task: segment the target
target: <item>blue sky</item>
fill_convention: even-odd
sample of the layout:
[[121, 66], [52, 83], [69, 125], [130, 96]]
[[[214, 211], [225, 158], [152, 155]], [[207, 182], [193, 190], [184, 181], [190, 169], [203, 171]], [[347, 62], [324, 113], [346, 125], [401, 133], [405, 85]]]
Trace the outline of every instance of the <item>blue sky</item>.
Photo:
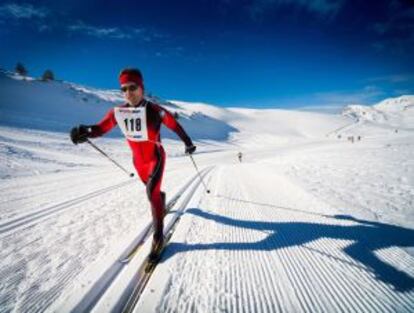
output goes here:
[[351, 103], [373, 103], [388, 97], [414, 93], [414, 6], [412, 1], [281, 0], [261, 0], [239, 1], [233, 0], [153, 1], [0, 1], [0, 68], [13, 69], [20, 60], [33, 76], [40, 76], [45, 69], [52, 69], [57, 78], [101, 88], [118, 88], [117, 76], [121, 68], [131, 66], [140, 68], [144, 74], [146, 90], [165, 98], [206, 102], [218, 105], [267, 108], [279, 107], [288, 108], [319, 106], [325, 109]]

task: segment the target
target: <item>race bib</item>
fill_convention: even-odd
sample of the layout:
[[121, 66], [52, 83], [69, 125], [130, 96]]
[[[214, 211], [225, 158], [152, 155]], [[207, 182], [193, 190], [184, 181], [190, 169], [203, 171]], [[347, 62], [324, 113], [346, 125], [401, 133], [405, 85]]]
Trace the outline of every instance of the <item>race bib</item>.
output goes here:
[[114, 108], [115, 117], [119, 127], [127, 139], [133, 141], [147, 141], [148, 139], [147, 123], [146, 114], [146, 106], [142, 107], [130, 107], [126, 108], [122, 107], [118, 107]]

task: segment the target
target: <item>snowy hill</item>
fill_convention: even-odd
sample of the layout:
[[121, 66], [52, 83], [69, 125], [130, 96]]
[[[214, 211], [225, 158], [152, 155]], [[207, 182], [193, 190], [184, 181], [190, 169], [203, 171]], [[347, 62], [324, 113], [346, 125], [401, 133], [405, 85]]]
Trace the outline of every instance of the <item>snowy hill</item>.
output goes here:
[[[264, 142], [271, 144], [284, 144], [290, 141], [311, 138], [318, 138], [335, 128], [349, 121], [344, 117], [324, 114], [272, 109], [262, 110], [230, 108], [228, 109], [202, 103], [188, 103], [180, 101], [166, 101], [156, 97], [151, 98], [171, 111], [179, 114], [180, 122], [194, 140], [202, 140], [227, 141], [234, 144], [245, 145], [254, 145]], [[0, 73], [0, 121], [2, 125], [51, 131], [68, 132], [71, 127], [78, 124], [93, 124], [100, 120], [109, 108], [123, 102], [122, 94], [115, 90], [100, 90], [67, 82], [44, 82], [31, 78], [24, 80], [20, 77], [9, 73]], [[163, 129], [163, 137], [177, 139], [175, 135]], [[120, 132], [116, 129], [110, 136], [119, 138]]]
[[[0, 121], [2, 125], [50, 131], [68, 132], [71, 127], [80, 124], [93, 124], [98, 122], [111, 107], [123, 103], [123, 97], [120, 91], [112, 90], [100, 90], [71, 83], [55, 81], [45, 82], [31, 78], [23, 79], [19, 76], [0, 72]], [[180, 108], [167, 101], [161, 101], [162, 105], [173, 112], [180, 112], [182, 124], [188, 128], [195, 139], [202, 139], [225, 140], [231, 131], [237, 131], [233, 127], [215, 118], [189, 108]], [[176, 139], [178, 137], [166, 131], [164, 136]], [[119, 138], [120, 132], [116, 129], [111, 135]], [[159, 98], [154, 99], [160, 103]]]
[[[205, 184], [201, 182], [190, 159], [184, 155], [184, 146], [173, 133], [166, 131], [163, 142], [168, 156], [162, 186], [172, 210], [166, 215], [165, 233], [170, 239], [161, 261], [151, 276], [144, 275], [145, 260], [151, 246], [151, 211], [144, 185], [136, 177], [132, 179], [87, 144], [73, 146], [68, 137], [68, 129], [79, 123], [91, 124], [99, 120], [109, 108], [122, 102], [122, 95], [116, 90], [101, 90], [67, 82], [45, 82], [0, 72], [0, 281], [0, 312], [120, 312], [131, 303], [137, 303], [132, 312], [414, 312], [414, 141], [412, 96], [388, 99], [374, 106], [349, 106], [342, 116], [275, 109], [263, 110], [219, 107], [209, 104], [155, 99], [175, 114], [196, 143], [197, 150], [194, 156]], [[134, 172], [128, 147], [119, 133], [114, 132], [111, 137], [93, 139], [95, 143], [129, 171]], [[136, 247], [140, 247], [129, 263], [119, 262]], [[352, 136], [362, 136], [361, 140], [349, 141]], [[236, 157], [241, 150], [242, 160]]]
[[350, 105], [345, 108], [343, 112], [343, 116], [348, 116], [358, 121], [364, 121], [385, 126], [404, 129], [414, 129], [414, 96], [400, 96], [402, 97], [388, 99], [384, 100], [379, 103], [372, 106], [356, 105]]

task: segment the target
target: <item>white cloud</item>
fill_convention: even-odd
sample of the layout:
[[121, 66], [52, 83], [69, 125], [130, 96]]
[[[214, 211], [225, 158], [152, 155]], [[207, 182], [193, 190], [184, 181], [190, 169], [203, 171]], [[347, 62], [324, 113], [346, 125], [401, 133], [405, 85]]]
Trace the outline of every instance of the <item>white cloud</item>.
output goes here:
[[47, 9], [42, 7], [36, 7], [31, 4], [23, 4], [9, 3], [0, 6], [0, 25], [6, 24], [13, 20], [15, 26], [19, 26], [24, 22], [40, 33], [57, 31], [62, 32], [76, 33], [99, 38], [122, 39], [136, 39], [147, 42], [164, 42], [171, 38], [167, 35], [147, 28], [139, 27], [117, 27], [99, 26], [88, 24], [81, 20], [75, 21], [65, 18], [59, 20], [59, 12], [51, 12]]
[[52, 27], [49, 25], [41, 24], [43, 25], [39, 25], [38, 28], [37, 28], [39, 32], [45, 32], [52, 31]]
[[44, 8], [37, 8], [30, 4], [19, 4], [11, 3], [0, 6], [0, 17], [18, 19], [44, 18], [49, 14], [48, 10]]
[[302, 99], [293, 99], [293, 102], [302, 103], [295, 110], [316, 112], [336, 114], [341, 112], [344, 107], [351, 104], [361, 104], [370, 105], [376, 103], [388, 95], [381, 89], [374, 85], [368, 85], [359, 90], [351, 91], [342, 91], [324, 92], [307, 95], [302, 97]]
[[127, 33], [123, 31], [116, 27], [98, 27], [86, 24], [82, 22], [78, 22], [74, 24], [67, 27], [69, 31], [82, 33], [91, 36], [101, 38], [128, 39], [133, 37], [134, 33]]
[[314, 96], [317, 103], [324, 103], [329, 104], [335, 106], [351, 104], [365, 104], [375, 102], [378, 97], [386, 95], [384, 91], [378, 87], [374, 85], [367, 85], [363, 89], [351, 92], [342, 91], [334, 92], [316, 93]]
[[267, 10], [279, 7], [286, 6], [284, 7], [290, 6], [296, 8], [300, 8], [324, 17], [328, 17], [332, 18], [337, 14], [344, 4], [345, 0], [254, 0], [248, 8], [252, 17], [256, 19], [259, 15], [260, 16], [265, 13]]
[[134, 28], [128, 27], [124, 28], [114, 27], [100, 27], [93, 25], [87, 24], [81, 21], [77, 21], [77, 22], [73, 24], [66, 27], [69, 32], [80, 33], [82, 34], [99, 38], [126, 39], [138, 39], [147, 42], [151, 42], [155, 40], [159, 40], [167, 38], [167, 36], [144, 28]]
[[414, 81], [414, 75], [410, 74], [395, 74], [393, 75], [388, 75], [371, 78], [366, 81], [371, 82], [379, 82], [398, 83], [405, 82]]

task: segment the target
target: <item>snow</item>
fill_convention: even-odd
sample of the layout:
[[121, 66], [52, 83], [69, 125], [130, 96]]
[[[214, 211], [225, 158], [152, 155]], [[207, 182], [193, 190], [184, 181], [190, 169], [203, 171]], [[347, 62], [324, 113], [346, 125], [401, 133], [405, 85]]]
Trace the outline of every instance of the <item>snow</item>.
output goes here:
[[[179, 114], [181, 122], [198, 147], [194, 157], [211, 192], [206, 193], [181, 143], [173, 133], [166, 131], [163, 140], [168, 156], [163, 184], [168, 201], [184, 190], [184, 194], [174, 206], [166, 221], [179, 220], [163, 257], [138, 302], [137, 312], [413, 312], [414, 305], [414, 95], [385, 100], [373, 106], [350, 105], [339, 115], [273, 109], [267, 110], [220, 108], [210, 104], [161, 100], [167, 108]], [[136, 272], [149, 250], [150, 240], [129, 264], [120, 266], [119, 259], [129, 251], [151, 219], [144, 186], [135, 178], [130, 178], [86, 144], [74, 146], [69, 139], [67, 130], [79, 123], [92, 124], [99, 120], [109, 108], [123, 100], [118, 91], [96, 89], [67, 82], [42, 82], [5, 72], [0, 77], [0, 312], [100, 312], [119, 311], [122, 302], [136, 279]], [[118, 131], [93, 141], [129, 171], [133, 171], [129, 149]], [[236, 159], [239, 151], [243, 152], [242, 164]]]
[[386, 99], [373, 106], [355, 105], [350, 105], [345, 108], [343, 114], [351, 117], [357, 120], [361, 120], [381, 124], [385, 126], [413, 130], [414, 120], [414, 96], [401, 96], [401, 97], [390, 99]]
[[[220, 166], [212, 176], [210, 184], [213, 188], [213, 196], [203, 196], [198, 202], [190, 204], [179, 231], [175, 234], [164, 259], [163, 270], [148, 287], [136, 312], [186, 312], [276, 312], [343, 311], [347, 312], [388, 311], [402, 312], [412, 310], [412, 291], [413, 259], [395, 246], [412, 244], [412, 230], [341, 215], [336, 209], [293, 183], [286, 177], [275, 172], [272, 165], [260, 162], [251, 164]], [[263, 181], [268, 182], [259, 189], [255, 187]], [[165, 280], [166, 284], [158, 284], [157, 279]], [[385, 235], [385, 241], [378, 240]], [[155, 293], [160, 296], [154, 299]]]

